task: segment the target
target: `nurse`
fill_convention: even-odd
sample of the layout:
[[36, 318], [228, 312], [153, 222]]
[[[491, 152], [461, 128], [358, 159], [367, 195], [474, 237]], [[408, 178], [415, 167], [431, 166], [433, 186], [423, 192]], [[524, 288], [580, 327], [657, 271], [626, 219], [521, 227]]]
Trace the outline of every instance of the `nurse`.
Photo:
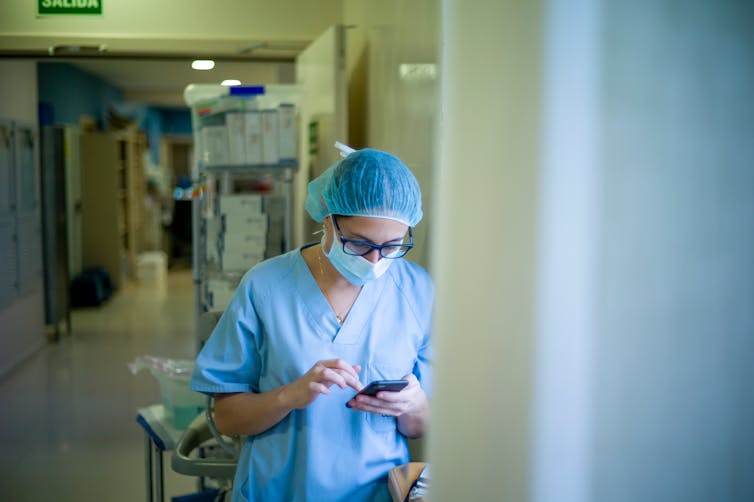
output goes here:
[[[323, 224], [322, 240], [258, 264], [245, 275], [232, 300], [198, 357], [191, 388], [215, 396], [215, 426], [225, 434], [247, 436], [240, 456], [234, 482], [233, 501], [275, 501], [390, 501], [386, 478], [390, 469], [409, 461], [407, 438], [421, 437], [427, 424], [431, 374], [430, 333], [434, 292], [430, 277], [423, 268], [402, 258], [413, 248], [413, 229], [422, 218], [421, 195], [417, 180], [401, 160], [387, 152], [368, 149], [354, 151], [309, 184], [306, 208], [311, 217]], [[409, 384], [399, 392], [381, 391], [375, 397], [354, 395], [368, 382], [385, 379], [405, 379]]]

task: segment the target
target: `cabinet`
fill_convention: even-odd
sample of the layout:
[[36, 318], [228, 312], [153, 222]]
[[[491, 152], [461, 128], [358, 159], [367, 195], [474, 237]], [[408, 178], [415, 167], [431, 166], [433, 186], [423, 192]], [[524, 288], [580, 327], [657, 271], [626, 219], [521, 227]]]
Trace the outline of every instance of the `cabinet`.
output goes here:
[[194, 277], [197, 351], [202, 342], [199, 317], [206, 312], [225, 310], [245, 272], [262, 260], [287, 252], [291, 246], [291, 226], [292, 182], [297, 166], [298, 151], [297, 90], [294, 86], [256, 87], [231, 87], [190, 85], [183, 94], [192, 110], [195, 149], [190, 196], [192, 200], [193, 269]]
[[127, 278], [136, 278], [136, 256], [142, 249], [145, 208], [144, 204], [145, 190], [145, 178], [143, 164], [143, 156], [146, 141], [143, 134], [133, 127], [121, 132], [83, 132], [80, 141], [82, 225], [82, 262], [84, 267], [103, 266], [107, 269], [116, 288], [121, 287]]
[[42, 289], [41, 223], [40, 219], [38, 159], [39, 151], [39, 139], [35, 128], [31, 125], [16, 121], [0, 120], [0, 310], [9, 306], [19, 298]]

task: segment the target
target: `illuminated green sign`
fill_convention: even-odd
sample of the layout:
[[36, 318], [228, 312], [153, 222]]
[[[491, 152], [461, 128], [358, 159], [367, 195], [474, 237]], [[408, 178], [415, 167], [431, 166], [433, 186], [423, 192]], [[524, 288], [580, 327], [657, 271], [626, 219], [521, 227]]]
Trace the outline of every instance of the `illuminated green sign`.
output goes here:
[[102, 15], [102, 6], [103, 0], [38, 0], [38, 14], [42, 15], [49, 14], [94, 15]]

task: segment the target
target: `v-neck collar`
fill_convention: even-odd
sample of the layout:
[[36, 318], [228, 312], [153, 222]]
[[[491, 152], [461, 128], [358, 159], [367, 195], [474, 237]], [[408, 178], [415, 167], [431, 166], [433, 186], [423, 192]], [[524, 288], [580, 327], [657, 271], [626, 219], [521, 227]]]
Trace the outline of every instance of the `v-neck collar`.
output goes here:
[[372, 315], [386, 283], [388, 272], [381, 277], [363, 285], [342, 326], [338, 322], [336, 316], [325, 296], [319, 287], [301, 252], [309, 246], [300, 248], [297, 259], [301, 301], [306, 307], [311, 315], [316, 330], [320, 336], [335, 344], [353, 345], [358, 343], [366, 332], [365, 327]]

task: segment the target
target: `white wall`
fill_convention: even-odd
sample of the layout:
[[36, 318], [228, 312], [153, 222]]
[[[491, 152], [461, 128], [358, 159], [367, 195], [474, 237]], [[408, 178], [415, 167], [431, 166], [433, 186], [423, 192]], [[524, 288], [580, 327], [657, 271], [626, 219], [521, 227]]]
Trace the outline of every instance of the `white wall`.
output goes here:
[[535, 339], [532, 433], [533, 470], [532, 475], [532, 500], [584, 501], [589, 499], [592, 475], [591, 439], [593, 432], [593, 342], [597, 335], [596, 319], [599, 271], [595, 265], [599, 258], [599, 227], [600, 221], [599, 192], [601, 179], [598, 155], [600, 134], [599, 109], [602, 53], [600, 44], [601, 26], [599, 0], [557, 0], [546, 3], [542, 61], [543, 75], [540, 180], [540, 213], [537, 226], [538, 232]]
[[177, 3], [169, 0], [131, 0], [127, 2], [104, 1], [103, 16], [75, 16], [65, 15], [36, 17], [36, 1], [24, 0], [11, 2], [0, 2], [0, 48], [46, 48], [51, 45], [64, 44], [106, 44], [112, 51], [183, 51], [187, 45], [192, 46], [198, 40], [203, 41], [208, 53], [223, 48], [241, 48], [245, 42], [251, 43], [262, 40], [296, 42], [309, 42], [341, 18], [342, 0], [321, 0], [314, 2], [295, 0], [225, 0], [210, 2], [203, 0], [183, 0]]
[[[299, 143], [299, 169], [293, 181], [293, 205], [297, 210], [293, 218], [293, 247], [297, 247], [317, 239], [314, 233], [321, 229], [321, 225], [312, 220], [304, 206], [308, 192], [308, 183], [321, 174], [333, 163], [341, 159], [334, 145], [335, 140], [348, 144], [347, 77], [345, 66], [345, 26], [338, 24], [332, 26], [317, 37], [296, 59], [296, 84], [304, 89], [298, 118], [300, 126]], [[311, 154], [309, 125], [313, 122], [318, 123], [317, 141], [321, 146], [321, 151]]]
[[[18, 299], [9, 307], [0, 311], [0, 378], [18, 363], [45, 343], [44, 318], [44, 304], [43, 291], [40, 289]], [[6, 119], [13, 119], [37, 125], [37, 83], [36, 62], [0, 60], [0, 116]]]
[[539, 134], [541, 2], [476, 2], [442, 1], [442, 49], [440, 63], [440, 129], [437, 141], [438, 170], [433, 180], [433, 204], [432, 268], [437, 288], [435, 325], [436, 385], [429, 442], [429, 456], [433, 466], [432, 501], [486, 500], [528, 501], [532, 386], [533, 296]]
[[753, 5], [749, 2], [619, 2], [598, 0], [482, 3], [448, 0], [442, 1], [441, 113], [432, 264], [438, 290], [436, 323], [437, 379], [429, 446], [433, 470], [433, 500], [668, 501], [748, 500], [754, 492], [754, 393], [754, 218], [754, 112]]
[[[347, 33], [347, 50], [351, 78], [363, 78], [364, 93], [364, 117], [354, 117], [364, 121], [365, 135], [365, 147], [387, 150], [399, 156], [414, 173], [422, 189], [425, 218], [417, 227], [414, 236], [416, 248], [407, 256], [425, 267], [429, 266], [430, 256], [429, 237], [433, 228], [431, 186], [434, 163], [434, 139], [437, 105], [437, 79], [433, 71], [437, 71], [439, 32], [439, 3], [434, 0], [418, 0], [407, 2], [400, 0], [364, 0], [344, 3], [344, 22], [351, 27]], [[413, 67], [414, 73], [405, 74]], [[357, 72], [366, 70], [364, 76]]]
[[754, 30], [754, 5], [750, 2], [660, 2], [644, 0], [630, 3], [606, 2], [603, 9], [603, 69], [601, 131], [600, 257], [593, 267], [601, 272], [597, 331], [594, 341], [593, 501], [664, 500], [676, 501], [745, 500], [754, 496], [754, 209]]

